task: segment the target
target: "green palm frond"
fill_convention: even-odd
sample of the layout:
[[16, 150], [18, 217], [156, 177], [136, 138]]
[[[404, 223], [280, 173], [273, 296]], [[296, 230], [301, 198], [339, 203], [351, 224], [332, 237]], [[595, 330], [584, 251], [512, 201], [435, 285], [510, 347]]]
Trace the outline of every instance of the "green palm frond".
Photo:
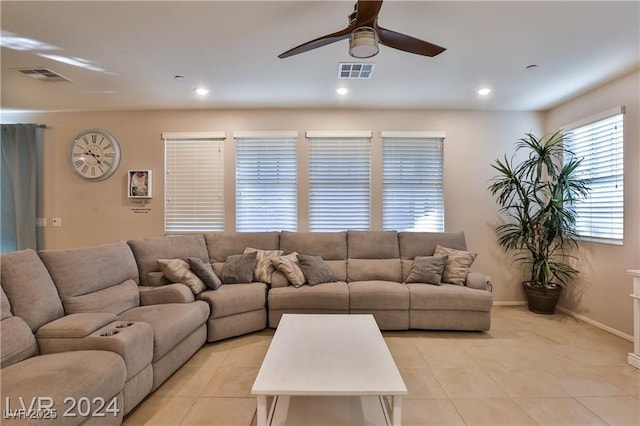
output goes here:
[[515, 143], [515, 151], [526, 151], [525, 159], [517, 164], [505, 155], [502, 159], [496, 159], [491, 166], [497, 174], [490, 181], [489, 190], [496, 200], [507, 222], [496, 228], [499, 245], [507, 251], [513, 252], [516, 261], [526, 266], [529, 271], [531, 284], [543, 290], [552, 281], [565, 286], [569, 280], [577, 276], [578, 271], [568, 263], [571, 257], [566, 250], [576, 245], [575, 225], [576, 221], [575, 203], [586, 197], [590, 190], [589, 181], [576, 176], [576, 171], [582, 160], [577, 158], [564, 147], [562, 130], [539, 138], [529, 132]]

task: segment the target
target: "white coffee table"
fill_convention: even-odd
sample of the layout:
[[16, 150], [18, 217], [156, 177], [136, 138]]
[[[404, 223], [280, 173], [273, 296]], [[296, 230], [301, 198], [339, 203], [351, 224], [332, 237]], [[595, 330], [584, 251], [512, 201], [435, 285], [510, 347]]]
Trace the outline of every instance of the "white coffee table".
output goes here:
[[[308, 315], [284, 314], [275, 333], [252, 389], [252, 394], [257, 396], [257, 426], [287, 423], [286, 418], [299, 423], [300, 418], [306, 416], [311, 425], [316, 419], [308, 417], [314, 413], [320, 413], [333, 406], [346, 412], [361, 411], [365, 423], [376, 424], [382, 422], [400, 426], [402, 395], [407, 395], [407, 390], [395, 363], [372, 315]], [[266, 408], [268, 396], [274, 396], [270, 409]], [[391, 408], [387, 403], [387, 395], [391, 400]], [[317, 407], [315, 412], [311, 406]], [[347, 423], [354, 421], [347, 419]]]

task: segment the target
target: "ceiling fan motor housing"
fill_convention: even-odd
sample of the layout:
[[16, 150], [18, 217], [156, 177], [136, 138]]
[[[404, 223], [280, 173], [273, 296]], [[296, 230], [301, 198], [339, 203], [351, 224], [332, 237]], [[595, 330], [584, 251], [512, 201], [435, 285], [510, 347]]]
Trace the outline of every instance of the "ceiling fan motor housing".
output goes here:
[[359, 58], [369, 58], [374, 56], [379, 52], [378, 41], [378, 37], [376, 32], [373, 28], [367, 27], [361, 27], [354, 30], [350, 35], [349, 48], [349, 53], [352, 57]]

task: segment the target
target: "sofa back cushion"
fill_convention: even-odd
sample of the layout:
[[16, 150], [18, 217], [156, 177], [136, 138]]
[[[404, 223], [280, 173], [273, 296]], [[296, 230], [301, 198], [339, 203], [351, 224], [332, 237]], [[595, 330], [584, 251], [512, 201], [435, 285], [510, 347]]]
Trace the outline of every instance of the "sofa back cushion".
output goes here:
[[12, 315], [10, 303], [3, 289], [0, 288], [0, 301], [2, 318], [0, 321], [0, 363], [3, 368], [35, 355], [38, 353], [38, 349], [35, 338], [28, 324], [18, 317]]
[[391, 258], [400, 259], [400, 252], [398, 238], [398, 233], [395, 231], [347, 231], [348, 259], [389, 259]]
[[400, 256], [402, 260], [402, 281], [406, 281], [411, 270], [415, 257], [420, 256], [433, 256], [437, 245], [458, 250], [465, 250], [467, 249], [464, 231], [452, 233], [440, 232], [399, 232], [398, 235], [400, 252]]
[[64, 250], [49, 250], [41, 251], [40, 255], [51, 275], [60, 295], [67, 314], [85, 312], [96, 312], [98, 302], [105, 307], [100, 312], [109, 312], [117, 315], [139, 304], [139, 293], [136, 285], [138, 281], [138, 268], [130, 247], [124, 241], [97, 246]]
[[190, 258], [198, 258], [204, 261], [208, 261], [208, 253], [203, 235], [199, 234], [194, 235], [174, 236], [141, 239], [127, 241], [134, 254], [139, 273], [140, 285], [146, 286], [158, 284], [149, 279], [151, 275], [160, 271], [157, 259], [181, 259], [186, 261]]
[[280, 235], [280, 248], [286, 254], [293, 252], [306, 255], [321, 256], [331, 270], [335, 279], [339, 281], [347, 281], [346, 267], [347, 251], [347, 232], [298, 232], [282, 231]]
[[274, 231], [272, 232], [215, 232], [205, 233], [204, 236], [208, 253], [208, 257], [211, 263], [225, 262], [229, 255], [243, 254], [247, 247], [265, 250], [279, 250], [280, 232]]
[[399, 252], [398, 235], [396, 231], [384, 231], [380, 232], [372, 231], [348, 231], [347, 236], [348, 250], [347, 273], [347, 281], [367, 281], [374, 280], [393, 281], [397, 282], [401, 281], [401, 264]]
[[3, 254], [0, 259], [0, 278], [11, 306], [13, 314], [22, 318], [29, 326], [32, 332], [36, 332], [42, 325], [64, 316], [63, 306], [51, 276], [36, 252], [30, 249]]

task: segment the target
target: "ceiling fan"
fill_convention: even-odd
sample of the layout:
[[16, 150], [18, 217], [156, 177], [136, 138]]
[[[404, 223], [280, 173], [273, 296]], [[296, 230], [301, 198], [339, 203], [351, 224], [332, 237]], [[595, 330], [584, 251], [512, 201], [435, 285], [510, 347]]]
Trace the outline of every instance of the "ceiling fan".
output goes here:
[[386, 46], [410, 53], [432, 57], [441, 53], [447, 49], [413, 37], [380, 27], [377, 22], [379, 12], [383, 1], [358, 0], [354, 8], [354, 12], [349, 15], [349, 26], [343, 30], [320, 37], [302, 44], [277, 56], [281, 58], [285, 58], [315, 49], [348, 38], [350, 39], [350, 45], [349, 52], [351, 56], [358, 58], [368, 58], [376, 55], [379, 51], [378, 42]]

